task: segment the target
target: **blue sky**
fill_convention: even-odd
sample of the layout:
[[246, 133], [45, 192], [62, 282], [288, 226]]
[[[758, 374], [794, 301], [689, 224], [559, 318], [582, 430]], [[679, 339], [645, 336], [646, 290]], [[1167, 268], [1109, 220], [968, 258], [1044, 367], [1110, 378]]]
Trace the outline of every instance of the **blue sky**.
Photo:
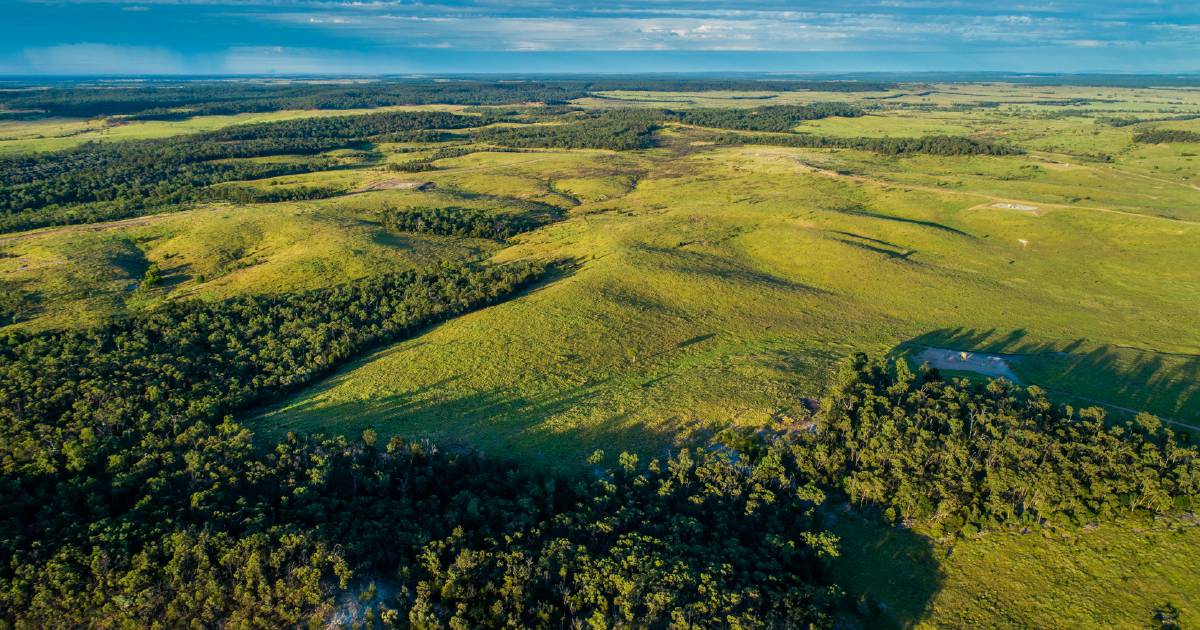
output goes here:
[[1200, 1], [1073, 0], [1015, 3], [968, 0], [851, 0], [847, 2], [759, 0], [655, 0], [595, 2], [572, 0], [141, 0], [0, 0], [5, 36], [0, 43], [0, 74], [231, 74], [551, 72], [687, 72], [710, 71], [809, 72], [952, 70], [997, 70], [1051, 72], [1200, 72]]

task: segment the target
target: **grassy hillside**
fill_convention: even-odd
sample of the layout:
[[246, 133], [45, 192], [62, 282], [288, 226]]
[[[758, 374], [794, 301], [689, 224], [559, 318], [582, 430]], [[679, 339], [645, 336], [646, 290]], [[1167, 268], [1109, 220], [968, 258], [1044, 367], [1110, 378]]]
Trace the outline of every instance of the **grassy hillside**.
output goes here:
[[[528, 235], [496, 255], [502, 260], [527, 257], [576, 261], [575, 270], [537, 293], [449, 323], [423, 337], [364, 359], [335, 379], [278, 406], [258, 422], [267, 431], [320, 428], [353, 433], [369, 425], [413, 435], [461, 440], [503, 452], [533, 452], [552, 461], [581, 458], [596, 440], [622, 439], [654, 449], [733, 419], [750, 423], [803, 415], [801, 398], [820, 396], [822, 378], [834, 361], [852, 350], [884, 351], [907, 344], [1030, 355], [1012, 362], [1017, 374], [1052, 389], [1187, 420], [1200, 415], [1194, 357], [1200, 338], [1175, 324], [1189, 317], [1200, 291], [1188, 263], [1200, 241], [1200, 226], [1153, 217], [1062, 208], [1039, 214], [982, 206], [975, 194], [913, 189], [811, 169], [804, 163], [833, 154], [757, 147], [675, 155], [659, 149], [625, 161], [638, 175], [637, 188], [619, 198], [573, 206], [568, 220]], [[546, 200], [547, 181], [570, 175], [565, 156], [546, 158], [477, 154], [431, 178], [470, 190], [495, 189]], [[950, 169], [979, 158], [941, 158]], [[507, 166], [500, 175], [481, 166], [492, 159]], [[595, 175], [586, 154], [577, 169]]]
[[854, 584], [854, 596], [880, 612], [880, 621], [889, 626], [928, 628], [999, 627], [1151, 628], [1156, 609], [1169, 602], [1179, 609], [1183, 627], [1193, 627], [1200, 619], [1194, 596], [1200, 589], [1200, 582], [1189, 559], [1200, 545], [1200, 530], [1193, 521], [1127, 519], [1076, 532], [992, 533], [973, 539], [934, 543], [918, 532], [902, 528], [883, 528], [851, 513], [841, 513], [834, 528], [844, 541], [841, 558], [835, 564], [835, 573], [843, 583]]
[[[575, 102], [582, 107], [737, 107], [846, 100], [870, 109], [868, 116], [805, 121], [796, 131], [848, 138], [959, 135], [1021, 147], [1023, 155], [958, 157], [710, 144], [711, 132], [665, 122], [648, 150], [492, 150], [474, 143], [469, 154], [434, 161], [421, 173], [392, 168], [465, 142], [379, 142], [345, 154], [337, 169], [220, 185], [262, 192], [309, 187], [329, 190], [326, 199], [272, 203], [205, 203], [182, 212], [0, 236], [0, 278], [6, 291], [26, 294], [20, 328], [78, 327], [172, 299], [284, 292], [328, 286], [386, 271], [483, 256], [500, 262], [531, 259], [558, 263], [550, 279], [514, 299], [451, 320], [353, 361], [333, 376], [243, 417], [263, 443], [291, 431], [424, 438], [553, 467], [575, 468], [597, 447], [656, 455], [684, 444], [705, 443], [727, 426], [796, 426], [818, 405], [834, 364], [853, 351], [915, 355], [927, 349], [986, 353], [1060, 402], [1106, 406], [1118, 416], [1145, 409], [1183, 425], [1200, 425], [1200, 279], [1200, 174], [1195, 143], [1137, 144], [1134, 134], [1154, 127], [1199, 131], [1198, 121], [1151, 122], [1200, 110], [1196, 90], [1025, 87], [998, 85], [914, 85], [880, 93], [607, 92]], [[846, 544], [836, 571], [866, 601], [886, 604], [882, 618], [898, 626], [1139, 627], [1150, 623], [1157, 605], [1177, 605], [1186, 625], [1200, 623], [1195, 573], [1187, 563], [1200, 546], [1192, 521], [1118, 522], [1074, 532], [994, 533], [971, 539], [935, 541], [921, 531], [880, 527], [849, 513], [835, 516]], [[282, 112], [103, 127], [92, 121], [0, 122], [0, 152], [42, 151], [95, 138], [154, 137], [312, 113]], [[379, 221], [384, 208], [469, 208], [563, 218], [504, 242], [389, 231]], [[158, 287], [137, 288], [152, 263], [163, 272]]]
[[[68, 327], [95, 323], [126, 308], [144, 308], [165, 299], [192, 297], [211, 299], [245, 293], [276, 293], [328, 286], [382, 271], [418, 268], [443, 260], [472, 258], [496, 248], [490, 241], [450, 239], [434, 236], [385, 232], [372, 210], [384, 203], [402, 203], [406, 197], [429, 196], [407, 191], [383, 191], [328, 201], [234, 206], [217, 204], [184, 212], [150, 216], [102, 224], [47, 229], [0, 238], [0, 276], [8, 286], [29, 294], [28, 314], [19, 325], [28, 328]], [[162, 269], [163, 283], [155, 288], [138, 290], [140, 282], [151, 263]]]

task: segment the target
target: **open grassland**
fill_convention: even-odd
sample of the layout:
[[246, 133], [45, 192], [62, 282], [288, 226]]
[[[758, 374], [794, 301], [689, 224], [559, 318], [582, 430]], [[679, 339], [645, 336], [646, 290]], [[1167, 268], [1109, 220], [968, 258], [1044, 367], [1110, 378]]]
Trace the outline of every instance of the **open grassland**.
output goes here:
[[1200, 579], [1191, 560], [1200, 544], [1200, 531], [1194, 523], [1120, 521], [1104, 524], [1089, 531], [1058, 534], [999, 534], [940, 548], [946, 559], [940, 563], [945, 576], [923, 626], [935, 627], [973, 627], [996, 625], [1035, 627], [1143, 628], [1153, 623], [1155, 609], [1169, 601], [1180, 610], [1181, 627], [1193, 627], [1200, 622], [1200, 610], [1193, 596], [1200, 591]]
[[[488, 162], [508, 164], [495, 188], [540, 199], [566, 179], [608, 182], [615, 197], [574, 206], [567, 220], [522, 237], [497, 257], [571, 261], [563, 276], [518, 299], [455, 320], [356, 362], [331, 379], [269, 410], [255, 421], [260, 432], [317, 430], [353, 434], [367, 427], [558, 465], [572, 465], [597, 445], [656, 453], [674, 443], [701, 439], [730, 424], [790, 423], [806, 415], [806, 397], [817, 396], [831, 364], [853, 350], [910, 352], [924, 345], [1009, 353], [1018, 376], [1049, 388], [1059, 400], [1127, 406], [1195, 422], [1200, 409], [1195, 328], [1179, 325], [1193, 316], [1200, 289], [1191, 261], [1200, 242], [1200, 226], [1148, 216], [1063, 207], [1037, 213], [983, 206], [973, 193], [909, 188], [867, 178], [849, 178], [803, 166], [812, 152], [756, 147], [681, 155], [623, 155], [621, 168], [598, 172], [586, 154], [575, 174], [561, 156], [534, 162], [509, 154], [477, 154], [457, 161], [472, 172], [434, 174], [448, 185], [488, 189]], [[1197, 615], [1188, 598], [1200, 588], [1186, 559], [1197, 546], [1196, 530], [1122, 523], [1075, 534], [995, 534], [947, 545], [930, 543], [923, 535], [870, 525], [845, 528], [844, 580], [892, 611], [884, 616], [898, 626], [1112, 627], [1148, 624], [1156, 606], [1172, 601], [1188, 620]], [[897, 566], [880, 571], [879, 559], [893, 553]], [[636, 188], [619, 188], [632, 177]]]
[[[1200, 225], [1151, 216], [1060, 207], [1041, 213], [993, 208], [971, 192], [906, 187], [807, 167], [816, 152], [762, 147], [674, 155], [663, 150], [615, 158], [602, 170], [586, 152], [571, 173], [568, 154], [474, 154], [431, 176], [443, 186], [468, 191], [496, 190], [548, 203], [559, 180], [609, 182], [615, 194], [620, 184], [636, 176], [637, 188], [616, 198], [572, 206], [569, 219], [525, 236], [497, 257], [573, 261], [565, 276], [531, 295], [443, 325], [427, 335], [364, 359], [334, 379], [276, 408], [259, 422], [264, 431], [320, 428], [353, 434], [368, 425], [412, 435], [480, 444], [495, 452], [540, 454], [552, 461], [579, 460], [598, 439], [658, 449], [677, 438], [717, 428], [732, 418], [751, 423], [802, 416], [801, 398], [818, 396], [831, 363], [853, 350], [879, 351], [924, 345], [1034, 356], [1013, 363], [1018, 375], [1053, 390], [1186, 420], [1197, 419], [1196, 331], [1177, 324], [1191, 317], [1200, 292], [1190, 261], [1200, 243]], [[989, 158], [938, 158], [944, 168], [977, 169]], [[935, 157], [891, 160], [908, 172], [921, 172]], [[1011, 170], [1036, 161], [1015, 157]]]
[[851, 513], [838, 513], [834, 529], [843, 539], [842, 555], [834, 566], [840, 582], [854, 585], [853, 594], [873, 610], [881, 610], [880, 626], [936, 628], [994, 627], [1015, 628], [1150, 628], [1157, 608], [1168, 602], [1179, 608], [1182, 627], [1193, 627], [1200, 619], [1194, 595], [1200, 591], [1200, 579], [1191, 560], [1200, 544], [1200, 530], [1193, 521], [1170, 519], [1125, 519], [1073, 532], [996, 532], [966, 540], [931, 542], [924, 534], [904, 528], [884, 528]]
[[[224, 185], [263, 191], [320, 186], [335, 191], [328, 199], [268, 204], [207, 204], [179, 213], [0, 236], [0, 280], [38, 296], [29, 328], [72, 326], [179, 297], [217, 298], [248, 292], [281, 292], [329, 285], [373, 273], [483, 255], [498, 261], [534, 259], [559, 263], [552, 277], [519, 297], [449, 321], [356, 360], [330, 378], [246, 417], [264, 441], [294, 430], [359, 435], [364, 429], [479, 448], [489, 454], [572, 468], [597, 447], [656, 455], [680, 443], [703, 442], [727, 426], [797, 426], [818, 402], [834, 364], [853, 351], [915, 355], [926, 348], [995, 353], [1024, 384], [1038, 384], [1060, 402], [1107, 405], [1114, 414], [1146, 409], [1182, 424], [1200, 425], [1200, 188], [1196, 143], [1138, 144], [1132, 137], [1148, 126], [1200, 131], [1198, 120], [1113, 126], [1104, 117], [1150, 118], [1200, 112], [1200, 94], [1193, 90], [1035, 87], [987, 84], [915, 86], [881, 93], [684, 93], [614, 92], [578, 101], [583, 107], [740, 107], [839, 100], [875, 107], [868, 116], [805, 121], [796, 130], [838, 137], [902, 137], [949, 134], [1006, 142], [1028, 152], [1012, 156], [885, 156], [864, 151], [711, 146], [699, 130], [674, 126], [657, 133], [658, 147], [642, 151], [562, 150], [486, 151], [435, 161], [426, 172], [396, 172], [388, 166], [433, 156], [446, 144], [384, 143], [343, 155], [339, 169]], [[1169, 601], [1180, 609], [1186, 626], [1200, 623], [1197, 574], [1189, 563], [1200, 543], [1194, 523], [1127, 521], [1071, 533], [991, 533], [978, 538], [935, 542], [919, 531], [868, 524], [849, 513], [838, 519], [845, 550], [837, 571], [895, 625], [939, 627], [1139, 627], [1150, 623], [1156, 606]], [[390, 232], [378, 222], [384, 208], [463, 207], [497, 212], [555, 211], [565, 218], [502, 243]], [[78, 121], [44, 121], [46, 130], [3, 122], [0, 151], [43, 150], [99, 131]], [[234, 123], [225, 116], [111, 127], [111, 133], [186, 133]], [[151, 290], [136, 289], [151, 262], [163, 269], [165, 282]]]

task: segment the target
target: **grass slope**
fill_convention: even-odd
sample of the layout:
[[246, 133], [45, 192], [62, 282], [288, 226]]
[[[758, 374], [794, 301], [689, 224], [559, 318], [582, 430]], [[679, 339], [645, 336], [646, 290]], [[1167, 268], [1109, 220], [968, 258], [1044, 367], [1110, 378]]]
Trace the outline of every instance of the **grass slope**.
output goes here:
[[[483, 152], [437, 161], [432, 172], [394, 173], [385, 165], [433, 154], [435, 146], [380, 145], [338, 170], [238, 184], [255, 187], [327, 186], [345, 193], [322, 201], [199, 208], [190, 212], [0, 237], [0, 279], [40, 296], [32, 327], [76, 325], [163, 299], [321, 286], [383, 270], [491, 252], [497, 260], [533, 258], [564, 263], [559, 275], [517, 299], [441, 324], [419, 336], [361, 358], [331, 378], [256, 414], [251, 422], [266, 439], [294, 429], [357, 435], [362, 429], [463, 444], [552, 466], [575, 466], [596, 446], [654, 454], [736, 423], [750, 426], [801, 419], [836, 361], [854, 350], [900, 353], [926, 346], [1005, 353], [1020, 379], [1045, 386], [1060, 400], [1141, 409], [1200, 425], [1200, 329], [1192, 325], [1200, 299], [1200, 203], [1196, 145], [1136, 145], [1131, 137], [1154, 122], [1116, 128], [1104, 116], [1156, 117], [1200, 110], [1200, 92], [1193, 90], [1022, 87], [999, 85], [918, 85], [879, 94], [614, 92], [580, 101], [586, 107], [754, 106], [838, 100], [876, 108], [868, 117], [805, 122], [801, 130], [840, 136], [967, 135], [1016, 144], [1030, 153], [1011, 157], [883, 157], [869, 153], [756, 147], [712, 149], [694, 129], [661, 131], [661, 148], [636, 152], [577, 151]], [[951, 544], [931, 541], [919, 532], [876, 527], [847, 514], [838, 520], [846, 551], [838, 570], [870, 600], [887, 604], [886, 620], [899, 626], [1141, 627], [1166, 600], [1181, 608], [1185, 625], [1200, 622], [1193, 601], [1200, 588], [1187, 562], [1200, 546], [1192, 524], [1122, 522], [1068, 535], [1000, 533]], [[503, 244], [384, 233], [375, 220], [383, 207], [465, 206], [505, 212], [518, 208], [557, 208], [567, 218]], [[14, 122], [1, 127], [0, 151], [48, 140]], [[146, 293], [132, 290], [150, 262], [167, 271], [166, 286]], [[67, 121], [53, 142], [72, 142], [91, 131]], [[403, 183], [434, 183], [433, 191], [403, 190]], [[1197, 120], [1162, 125], [1197, 130]], [[230, 121], [193, 119], [202, 128]]]
[[[361, 194], [351, 201], [338, 200], [241, 206], [216, 205], [179, 213], [150, 216], [102, 224], [54, 228], [0, 238], [0, 276], [5, 283], [33, 295], [33, 316], [19, 326], [38, 328], [90, 325], [127, 308], [143, 308], [164, 299], [191, 297], [214, 299], [242, 293], [284, 292], [328, 286], [381, 271], [421, 267], [443, 260], [475, 257], [496, 248], [493, 242], [474, 240], [455, 240], [431, 236], [387, 233], [369, 210], [388, 200], [417, 196], [404, 190]], [[151, 290], [137, 290], [140, 281], [151, 262], [163, 270], [163, 285]]]
[[[813, 152], [756, 147], [671, 156], [657, 149], [626, 166], [644, 172], [633, 191], [615, 199], [574, 206], [568, 220], [522, 237], [497, 257], [577, 261], [576, 270], [534, 294], [445, 325], [427, 335], [363, 360], [336, 378], [281, 405], [258, 422], [265, 431], [320, 428], [353, 434], [367, 426], [419, 436], [469, 441], [503, 452], [537, 454], [551, 461], [580, 460], [598, 439], [656, 449], [735, 419], [750, 423], [803, 415], [801, 397], [819, 395], [823, 376], [836, 359], [853, 350], [886, 351], [906, 342], [1039, 355], [1016, 368], [1051, 389], [1082, 389], [1116, 405], [1148, 407], [1170, 417], [1197, 419], [1200, 395], [1189, 371], [1200, 343], [1196, 331], [1179, 329], [1200, 297], [1190, 262], [1200, 241], [1200, 227], [1146, 216], [1058, 209], [1041, 215], [984, 207], [968, 193], [911, 189], [811, 170], [803, 164]], [[512, 154], [476, 154], [461, 168], [435, 174], [446, 185], [547, 199], [546, 182], [565, 174], [564, 154], [541, 159]], [[1060, 374], [1043, 366], [1058, 356], [1075, 362], [1077, 369]], [[1159, 352], [1181, 353], [1181, 361], [1153, 363]], [[596, 168], [584, 154], [579, 169], [590, 173]], [[492, 158], [505, 169], [481, 168]]]

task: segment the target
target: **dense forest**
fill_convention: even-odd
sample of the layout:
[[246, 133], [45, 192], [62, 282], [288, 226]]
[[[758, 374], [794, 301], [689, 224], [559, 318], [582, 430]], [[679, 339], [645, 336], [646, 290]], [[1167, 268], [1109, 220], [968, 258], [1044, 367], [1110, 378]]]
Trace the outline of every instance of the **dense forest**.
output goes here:
[[859, 355], [844, 366], [813, 431], [792, 442], [812, 478], [844, 492], [852, 501], [882, 506], [889, 520], [926, 522], [934, 532], [969, 533], [996, 527], [1075, 526], [1135, 511], [1163, 512], [1200, 506], [1200, 453], [1146, 413], [1125, 424], [1109, 424], [1100, 408], [1074, 410], [1053, 406], [1038, 387], [1020, 391], [1005, 380], [982, 385], [944, 381], [936, 369], [913, 374], [902, 361], [893, 364]]
[[412, 207], [408, 208], [385, 208], [381, 214], [381, 221], [386, 228], [393, 231], [426, 233], [448, 236], [482, 238], [502, 241], [521, 233], [535, 229], [556, 217], [538, 216], [526, 213], [501, 213], [474, 208], [458, 207]]
[[828, 625], [840, 598], [823, 565], [837, 548], [815, 514], [823, 493], [786, 473], [797, 463], [768, 457], [750, 468], [713, 453], [685, 451], [641, 467], [634, 456], [622, 455], [619, 469], [585, 477], [547, 475], [483, 457], [392, 440], [384, 447], [370, 430], [358, 441], [295, 436], [271, 448], [258, 449], [247, 432], [224, 415], [311, 380], [371, 344], [410, 333], [422, 325], [498, 299], [538, 276], [536, 265], [468, 266], [395, 274], [297, 295], [244, 297], [218, 303], [178, 302], [88, 331], [8, 335], [0, 346], [2, 465], [0, 535], [0, 616], [9, 624], [289, 625], [330, 615], [341, 589], [379, 590], [384, 596], [370, 619], [383, 625], [559, 627], [573, 619], [609, 624], [652, 621], [684, 625], [717, 616], [739, 625]]
[[995, 527], [1072, 527], [1134, 511], [1190, 510], [1200, 495], [1198, 453], [1149, 415], [1123, 425], [1106, 425], [1101, 411], [1055, 408], [1036, 387], [1021, 392], [1001, 380], [983, 386], [860, 356], [846, 363], [810, 428], [766, 437], [742, 434], [723, 449], [681, 451], [643, 464], [631, 453], [586, 475], [530, 469], [475, 453], [392, 439], [383, 444], [371, 429], [356, 440], [296, 435], [266, 449], [225, 415], [312, 380], [372, 344], [412, 333], [419, 326], [501, 298], [537, 277], [538, 267], [468, 265], [389, 275], [295, 295], [246, 297], [215, 303], [177, 302], [87, 331], [8, 335], [0, 347], [0, 465], [5, 473], [0, 484], [0, 614], [9, 624], [291, 625], [370, 608], [357, 622], [387, 627], [478, 626], [562, 627], [571, 623], [685, 625], [718, 619], [738, 627], [830, 627], [851, 609], [827, 570], [839, 541], [825, 529], [822, 505], [828, 492], [879, 508], [884, 519], [919, 524], [935, 534], [969, 535]]

